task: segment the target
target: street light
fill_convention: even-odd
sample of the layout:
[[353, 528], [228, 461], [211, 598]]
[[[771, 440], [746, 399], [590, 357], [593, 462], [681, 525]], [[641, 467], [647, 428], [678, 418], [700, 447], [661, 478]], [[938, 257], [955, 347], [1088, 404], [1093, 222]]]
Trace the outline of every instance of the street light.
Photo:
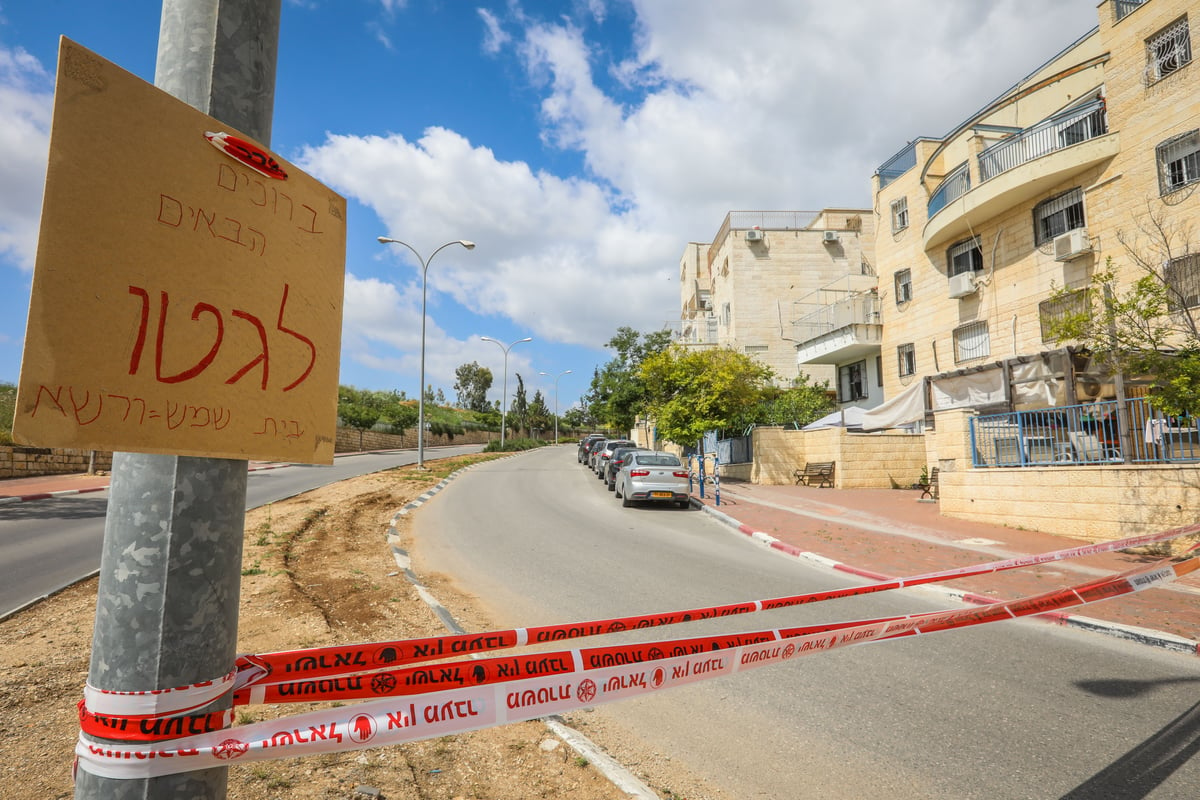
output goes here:
[[418, 422], [418, 456], [417, 469], [424, 469], [424, 433], [425, 429], [424, 412], [425, 372], [426, 305], [426, 278], [429, 264], [437, 253], [448, 246], [459, 245], [470, 251], [476, 246], [473, 242], [465, 240], [457, 240], [445, 243], [437, 248], [430, 256], [428, 260], [422, 258], [415, 248], [403, 241], [379, 235], [376, 239], [383, 244], [396, 244], [404, 246], [414, 254], [420, 262], [422, 270], [421, 340], [420, 349], [420, 380], [418, 402], [419, 417]]
[[[572, 373], [572, 370], [566, 370], [555, 377], [554, 385], [555, 387], [555, 444], [558, 445], [558, 380], [564, 375]], [[539, 375], [549, 376], [549, 373], [543, 372], [539, 372]]]
[[506, 346], [501, 342], [493, 338], [484, 335], [480, 339], [497, 344], [504, 351], [504, 369], [502, 397], [502, 418], [500, 446], [502, 451], [505, 443], [507, 388], [507, 362], [509, 350], [517, 344], [532, 341], [531, 337], [520, 339], [513, 342]]

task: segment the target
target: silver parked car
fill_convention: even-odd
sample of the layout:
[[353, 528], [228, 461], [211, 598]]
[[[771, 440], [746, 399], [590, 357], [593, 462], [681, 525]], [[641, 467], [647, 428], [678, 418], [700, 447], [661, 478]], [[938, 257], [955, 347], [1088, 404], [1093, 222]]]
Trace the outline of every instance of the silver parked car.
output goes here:
[[671, 502], [685, 509], [690, 505], [688, 471], [678, 457], [670, 453], [658, 451], [633, 452], [617, 475], [615, 482], [615, 495], [622, 499], [623, 506], [629, 507], [635, 502]]

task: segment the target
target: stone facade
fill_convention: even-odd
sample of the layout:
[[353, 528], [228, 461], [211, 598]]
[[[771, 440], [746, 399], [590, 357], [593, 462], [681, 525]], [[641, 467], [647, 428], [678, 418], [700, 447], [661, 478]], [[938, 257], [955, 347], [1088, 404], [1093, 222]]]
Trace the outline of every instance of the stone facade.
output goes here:
[[797, 365], [794, 329], [797, 303], [830, 286], [849, 281], [862, 288], [874, 286], [873, 253], [875, 240], [873, 214], [869, 209], [827, 209], [817, 212], [789, 211], [729, 212], [711, 244], [688, 243], [680, 263], [681, 304], [680, 343], [686, 346], [722, 346], [746, 353], [775, 370], [780, 385], [786, 386], [803, 372], [818, 382], [828, 380], [833, 386], [836, 372], [824, 365]]

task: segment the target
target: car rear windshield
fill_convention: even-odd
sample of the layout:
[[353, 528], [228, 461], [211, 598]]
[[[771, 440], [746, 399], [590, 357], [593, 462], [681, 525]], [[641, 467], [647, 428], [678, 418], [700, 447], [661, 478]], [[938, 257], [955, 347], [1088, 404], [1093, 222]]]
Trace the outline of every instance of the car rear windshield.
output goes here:
[[655, 455], [639, 455], [635, 456], [636, 464], [643, 466], [681, 466], [681, 463], [677, 457], [669, 455]]

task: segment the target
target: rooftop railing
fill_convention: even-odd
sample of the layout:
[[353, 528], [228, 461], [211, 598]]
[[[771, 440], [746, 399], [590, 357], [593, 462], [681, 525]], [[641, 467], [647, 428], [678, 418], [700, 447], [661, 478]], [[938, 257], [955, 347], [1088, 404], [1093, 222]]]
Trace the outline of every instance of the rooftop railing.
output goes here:
[[1135, 10], [1146, 2], [1146, 0], [1114, 0], [1114, 7], [1116, 20], [1120, 20]]
[[877, 174], [880, 180], [879, 187], [883, 188], [916, 165], [916, 149], [915, 142], [909, 144], [877, 169]]
[[1000, 174], [1045, 155], [1103, 135], [1108, 132], [1104, 101], [1096, 100], [1091, 103], [1062, 112], [1016, 134], [984, 150], [979, 156], [980, 180], [986, 181]]
[[861, 292], [821, 307], [793, 321], [794, 338], [801, 343], [810, 341], [833, 331], [856, 324], [879, 324], [881, 320], [881, 301], [879, 295], [873, 292]]

